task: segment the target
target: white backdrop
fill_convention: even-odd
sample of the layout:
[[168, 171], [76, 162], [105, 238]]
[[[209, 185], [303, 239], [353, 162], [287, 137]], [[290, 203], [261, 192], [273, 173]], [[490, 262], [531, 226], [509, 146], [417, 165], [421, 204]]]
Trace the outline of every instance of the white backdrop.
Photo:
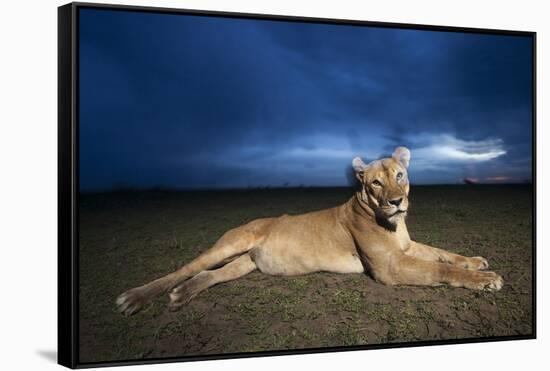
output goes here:
[[[6, 370], [45, 370], [60, 367], [55, 364], [56, 340], [56, 169], [57, 147], [56, 130], [57, 38], [57, 6], [65, 3], [51, 0], [19, 1], [2, 2], [0, 14], [0, 223], [1, 279], [0, 332], [1, 346], [0, 367]], [[545, 17], [544, 1], [516, 0], [482, 1], [456, 0], [350, 1], [310, 2], [295, 0], [240, 0], [138, 1], [117, 1], [128, 4], [351, 19], [442, 25], [526, 30], [538, 32], [538, 222], [538, 340], [477, 344], [261, 358], [147, 366], [135, 366], [130, 369], [176, 370], [184, 367], [188, 370], [221, 370], [237, 367], [241, 370], [314, 369], [326, 370], [347, 367], [371, 369], [385, 367], [429, 370], [490, 369], [507, 370], [522, 369], [542, 363], [550, 346], [547, 315], [548, 297], [543, 291], [549, 282], [542, 263], [549, 257], [545, 250], [550, 241], [548, 220], [541, 216], [548, 204], [549, 177], [541, 163], [550, 159], [549, 133], [546, 123], [549, 79], [546, 68], [550, 65], [550, 24]]]

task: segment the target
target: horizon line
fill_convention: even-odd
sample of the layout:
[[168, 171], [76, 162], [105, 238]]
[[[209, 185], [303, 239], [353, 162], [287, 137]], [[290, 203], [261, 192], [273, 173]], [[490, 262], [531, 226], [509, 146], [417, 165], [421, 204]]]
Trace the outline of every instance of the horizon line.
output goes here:
[[[105, 189], [97, 189], [79, 190], [79, 194], [115, 193], [134, 192], [198, 192], [205, 191], [209, 192], [234, 191], [286, 190], [309, 189], [320, 189], [343, 188], [354, 189], [354, 186], [346, 185], [325, 185], [327, 186], [313, 185], [283, 186], [275, 186], [265, 185], [267, 186], [243, 187], [228, 187], [220, 188], [212, 187], [208, 188], [180, 187], [166, 187], [162, 186], [146, 187], [120, 187]], [[410, 185], [415, 187], [448, 186], [460, 186], [472, 188], [488, 186], [533, 186], [532, 180], [523, 182], [510, 182], [474, 183], [470, 184], [462, 183], [422, 183], [418, 184], [412, 183]]]

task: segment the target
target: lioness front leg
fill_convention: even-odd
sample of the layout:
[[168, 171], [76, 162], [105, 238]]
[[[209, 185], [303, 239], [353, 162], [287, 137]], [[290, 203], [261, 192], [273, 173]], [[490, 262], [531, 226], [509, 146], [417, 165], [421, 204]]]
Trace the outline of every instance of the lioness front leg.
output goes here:
[[496, 291], [501, 289], [503, 284], [503, 278], [494, 272], [470, 270], [444, 263], [424, 260], [419, 258], [403, 254], [394, 254], [390, 259], [387, 270], [381, 272], [375, 273], [375, 278], [387, 284], [421, 285], [430, 286], [436, 286], [444, 284], [448, 284], [455, 287], [464, 287], [470, 289]]
[[411, 241], [411, 245], [409, 249], [405, 251], [406, 254], [412, 256], [425, 260], [446, 263], [470, 270], [483, 270], [488, 269], [489, 265], [487, 260], [484, 258], [479, 256], [475, 257], [467, 257], [457, 254], [438, 248], [413, 241]]

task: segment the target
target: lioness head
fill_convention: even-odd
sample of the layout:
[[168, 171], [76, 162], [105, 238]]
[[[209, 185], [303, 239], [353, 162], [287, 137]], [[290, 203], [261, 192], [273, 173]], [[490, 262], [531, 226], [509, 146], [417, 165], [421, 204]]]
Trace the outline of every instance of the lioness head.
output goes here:
[[409, 204], [408, 200], [409, 186], [409, 182], [407, 174], [410, 158], [410, 151], [404, 147], [397, 147], [394, 152], [391, 158], [386, 158], [366, 164], [358, 157], [354, 158], [352, 162], [356, 177], [361, 183], [361, 198], [375, 213], [377, 219], [395, 226], [395, 221], [406, 214]]

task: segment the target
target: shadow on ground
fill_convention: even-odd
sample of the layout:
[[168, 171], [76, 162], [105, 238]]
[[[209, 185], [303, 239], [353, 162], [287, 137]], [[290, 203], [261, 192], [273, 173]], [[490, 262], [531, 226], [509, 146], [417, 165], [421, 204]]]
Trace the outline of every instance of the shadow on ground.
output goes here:
[[50, 362], [57, 363], [57, 351], [53, 350], [37, 350], [36, 353], [42, 357]]

